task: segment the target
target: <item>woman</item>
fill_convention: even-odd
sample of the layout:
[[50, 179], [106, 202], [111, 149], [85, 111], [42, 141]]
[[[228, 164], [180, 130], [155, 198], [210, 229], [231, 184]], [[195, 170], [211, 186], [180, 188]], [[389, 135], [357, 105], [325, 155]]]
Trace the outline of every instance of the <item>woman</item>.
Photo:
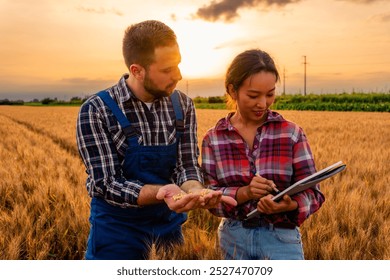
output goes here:
[[[271, 201], [273, 194], [286, 188], [295, 182], [316, 172], [314, 160], [304, 132], [298, 125], [286, 120], [279, 113], [269, 110], [275, 99], [275, 86], [279, 79], [279, 74], [271, 57], [264, 51], [255, 49], [243, 52], [234, 58], [226, 73], [225, 85], [229, 100], [235, 104], [235, 112], [230, 113], [205, 134], [202, 145], [202, 166], [204, 170], [206, 183], [210, 189], [222, 190], [224, 195], [228, 195], [237, 200], [238, 205], [234, 207], [226, 204], [221, 204], [216, 208], [210, 210], [214, 215], [223, 217], [218, 232], [220, 245], [226, 259], [304, 259], [301, 237], [299, 227], [308, 217], [319, 209], [324, 201], [324, 197], [317, 186], [290, 197], [286, 195], [278, 202]], [[248, 220], [245, 216], [254, 209], [258, 209], [259, 215]]]

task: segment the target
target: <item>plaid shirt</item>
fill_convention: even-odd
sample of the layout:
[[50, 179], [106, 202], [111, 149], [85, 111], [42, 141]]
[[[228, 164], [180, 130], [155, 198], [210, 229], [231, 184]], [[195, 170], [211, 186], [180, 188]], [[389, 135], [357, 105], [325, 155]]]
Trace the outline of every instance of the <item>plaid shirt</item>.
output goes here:
[[[137, 199], [144, 183], [130, 178], [124, 178], [121, 166], [124, 160], [125, 153], [128, 146], [125, 136], [118, 122], [112, 113], [99, 97], [94, 95], [83, 104], [80, 110], [77, 122], [77, 142], [79, 151], [86, 167], [87, 177], [86, 186], [90, 197], [101, 197], [111, 204], [122, 207], [137, 207]], [[162, 98], [154, 101], [150, 109], [132, 93], [125, 83], [129, 75], [124, 75], [117, 84], [108, 89], [111, 96], [118, 104], [120, 108], [126, 115], [139, 136], [138, 142], [142, 145], [168, 145], [176, 142], [175, 114], [169, 97]], [[195, 109], [192, 100], [180, 91], [180, 100], [184, 117], [185, 129], [178, 146], [178, 156], [177, 163], [172, 180], [179, 186], [187, 180], [196, 180], [203, 182], [202, 174], [198, 162], [199, 152], [196, 134], [197, 129]]]
[[[308, 176], [316, 171], [314, 162], [310, 148], [303, 130], [295, 124], [286, 120], [279, 114], [272, 111], [268, 111], [267, 121], [258, 128], [252, 151], [230, 122], [231, 113], [225, 118], [218, 121], [215, 127], [209, 130], [204, 137], [202, 145], [202, 165], [205, 175], [205, 182], [208, 187], [213, 189], [222, 190], [224, 194], [235, 198], [238, 188], [248, 185], [257, 171], [261, 176], [273, 181], [281, 192], [295, 182]], [[298, 209], [294, 211], [263, 216], [269, 223], [285, 222], [291, 222], [299, 226], [310, 215], [318, 210], [324, 201], [324, 197], [317, 186], [291, 197], [298, 203]], [[257, 207], [257, 200], [251, 200], [234, 207], [222, 203], [218, 208], [209, 210], [215, 215], [240, 220], [245, 219], [246, 215]]]

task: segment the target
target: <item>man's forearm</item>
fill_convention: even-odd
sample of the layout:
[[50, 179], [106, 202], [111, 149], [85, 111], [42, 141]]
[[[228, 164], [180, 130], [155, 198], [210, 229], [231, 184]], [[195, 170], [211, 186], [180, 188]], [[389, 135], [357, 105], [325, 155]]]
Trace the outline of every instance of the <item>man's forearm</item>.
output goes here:
[[156, 197], [158, 191], [162, 185], [146, 184], [141, 188], [137, 201], [137, 204], [140, 206], [162, 203], [164, 201], [162, 200], [158, 200]]

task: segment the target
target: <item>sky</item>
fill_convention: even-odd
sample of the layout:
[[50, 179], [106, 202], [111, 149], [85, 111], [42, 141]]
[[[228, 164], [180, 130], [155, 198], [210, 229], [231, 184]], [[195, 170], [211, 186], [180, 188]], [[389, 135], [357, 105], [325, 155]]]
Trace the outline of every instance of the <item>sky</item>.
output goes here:
[[304, 93], [304, 79], [306, 71], [306, 93], [372, 92], [390, 92], [390, 0], [167, 0], [68, 0], [64, 1], [50, 0], [0, 0], [0, 99], [23, 100], [41, 99], [47, 97], [68, 100], [72, 97], [84, 97], [115, 84], [127, 70], [122, 57], [121, 47], [124, 30], [131, 24], [145, 20], [154, 19], [162, 21], [171, 27], [177, 35], [182, 57], [181, 68], [183, 79], [177, 87], [192, 97], [201, 96], [220, 96], [224, 94], [224, 74], [232, 59], [240, 52], [253, 48], [259, 48], [269, 53], [276, 62], [281, 78], [277, 86], [278, 93]]

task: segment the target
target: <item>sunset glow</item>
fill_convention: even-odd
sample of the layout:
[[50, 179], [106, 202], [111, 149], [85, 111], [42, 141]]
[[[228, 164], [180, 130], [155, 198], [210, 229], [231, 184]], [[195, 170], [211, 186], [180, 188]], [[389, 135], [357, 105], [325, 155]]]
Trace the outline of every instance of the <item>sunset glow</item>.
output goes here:
[[[191, 97], [223, 95], [223, 76], [229, 63], [236, 54], [250, 48], [260, 48], [270, 53], [277, 63], [282, 79], [279, 88], [285, 87], [287, 93], [299, 93], [303, 91], [304, 65], [307, 70], [307, 91], [317, 93], [331, 93], [356, 91], [369, 92], [390, 92], [390, 2], [383, 0], [313, 0], [309, 1], [299, 0], [282, 1], [272, 0], [233, 1], [189, 0], [178, 1], [168, 0], [155, 1], [149, 0], [139, 1], [58, 1], [40, 0], [32, 2], [25, 0], [16, 1], [0, 0], [0, 60], [0, 98], [27, 99], [53, 96], [65, 99], [75, 96], [88, 95], [112, 85], [127, 71], [122, 58], [121, 47], [123, 32], [128, 25], [147, 19], [156, 19], [165, 22], [176, 32], [182, 56], [181, 70], [184, 78], [178, 87], [183, 90], [190, 88], [188, 93]], [[308, 61], [304, 64], [304, 55]]]

